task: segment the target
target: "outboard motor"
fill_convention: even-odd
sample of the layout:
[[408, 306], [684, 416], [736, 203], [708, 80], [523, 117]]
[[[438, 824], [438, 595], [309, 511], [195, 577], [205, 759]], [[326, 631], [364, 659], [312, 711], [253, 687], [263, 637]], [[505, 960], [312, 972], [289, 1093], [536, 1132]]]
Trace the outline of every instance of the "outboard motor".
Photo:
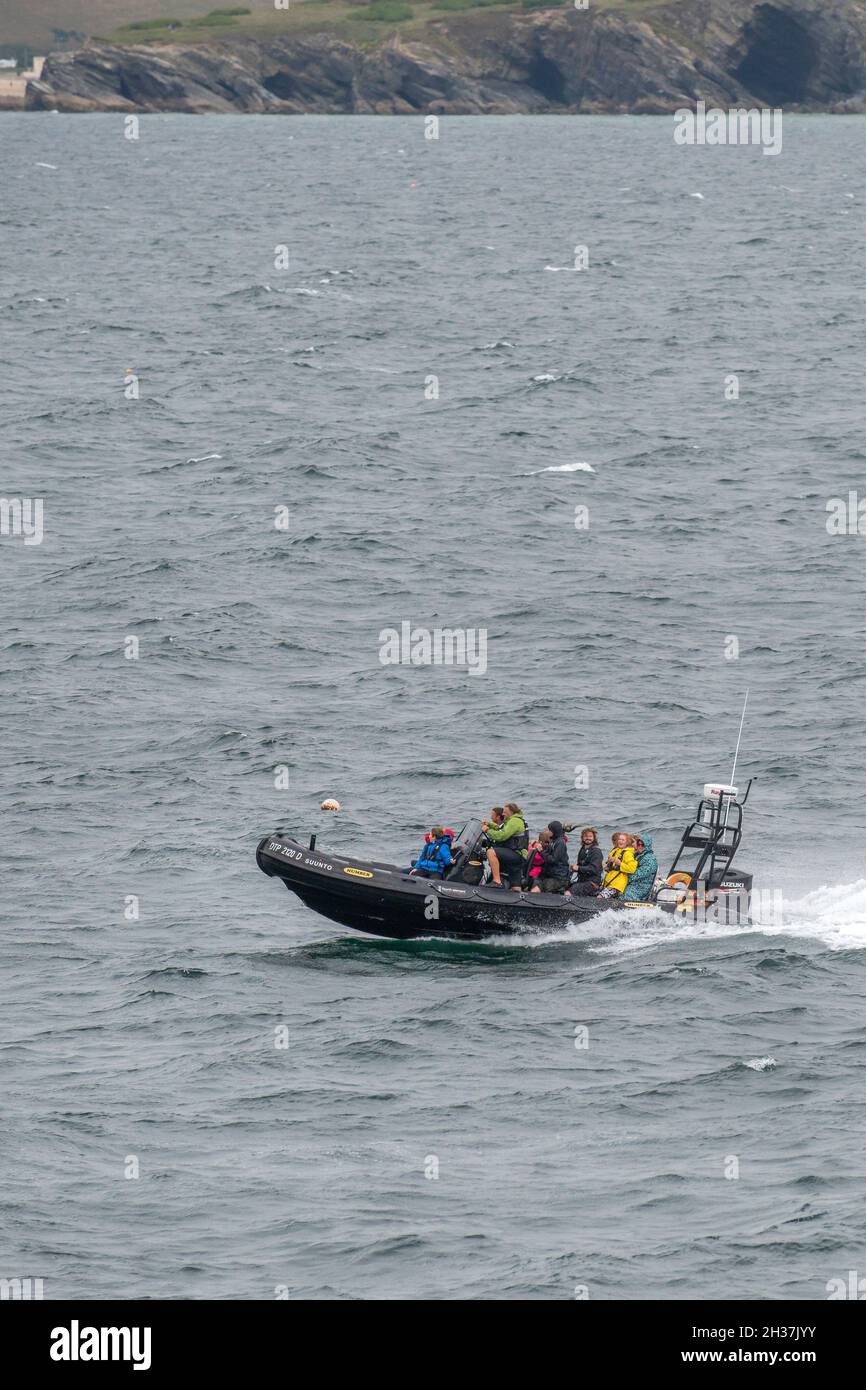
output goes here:
[[[695, 919], [730, 924], [749, 924], [752, 875], [732, 868], [732, 862], [742, 837], [742, 809], [746, 803], [752, 783], [751, 779], [741, 800], [736, 786], [716, 783], [705, 784], [695, 818], [685, 831], [679, 848], [665, 881], [656, 894], [655, 906], [672, 913], [683, 913]], [[690, 852], [696, 853], [696, 861], [689, 867], [683, 862], [684, 858], [691, 858]]]

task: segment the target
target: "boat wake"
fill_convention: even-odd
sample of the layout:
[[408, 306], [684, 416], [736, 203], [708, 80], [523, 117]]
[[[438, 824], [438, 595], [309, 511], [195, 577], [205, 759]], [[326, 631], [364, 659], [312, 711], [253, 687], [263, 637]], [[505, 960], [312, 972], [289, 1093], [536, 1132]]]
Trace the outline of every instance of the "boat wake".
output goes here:
[[558, 930], [488, 938], [491, 944], [517, 946], [536, 949], [559, 943], [581, 944], [595, 952], [622, 954], [659, 945], [708, 939], [722, 939], [756, 933], [818, 941], [831, 950], [866, 950], [866, 878], [851, 883], [820, 887], [800, 898], [783, 900], [768, 910], [754, 909], [752, 926], [680, 920], [653, 908], [633, 910], [626, 918], [614, 911], [601, 914], [584, 923], [568, 923]]
[[833, 950], [853, 950], [866, 949], [866, 879], [861, 879], [849, 884], [825, 885], [795, 900], [784, 899], [778, 920], [774, 920], [775, 914], [771, 914], [771, 920], [756, 922], [760, 930], [769, 935], [792, 936], [819, 940]]

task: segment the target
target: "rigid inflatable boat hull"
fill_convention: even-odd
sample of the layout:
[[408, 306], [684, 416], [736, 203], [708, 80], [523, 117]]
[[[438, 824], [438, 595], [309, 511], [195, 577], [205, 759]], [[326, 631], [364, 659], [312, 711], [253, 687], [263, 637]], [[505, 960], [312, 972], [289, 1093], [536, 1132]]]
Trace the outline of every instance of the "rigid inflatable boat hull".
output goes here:
[[265, 836], [257, 848], [257, 863], [265, 874], [278, 878], [311, 909], [337, 923], [370, 934], [399, 939], [434, 936], [455, 939], [478, 939], [488, 936], [543, 932], [586, 920], [610, 910], [621, 911], [648, 906], [640, 903], [629, 904], [616, 899], [568, 898], [555, 894], [515, 893], [502, 889], [414, 878], [398, 866], [359, 860], [307, 848], [285, 835]]

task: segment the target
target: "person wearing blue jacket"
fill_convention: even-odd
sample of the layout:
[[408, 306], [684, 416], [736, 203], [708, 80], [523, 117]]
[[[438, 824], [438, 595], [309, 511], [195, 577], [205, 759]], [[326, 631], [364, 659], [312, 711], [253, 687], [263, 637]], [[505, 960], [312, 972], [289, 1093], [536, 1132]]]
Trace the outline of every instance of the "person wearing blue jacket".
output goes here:
[[447, 870], [452, 864], [451, 846], [453, 835], [439, 826], [433, 826], [421, 854], [412, 863], [410, 875], [428, 878], [442, 878]]
[[624, 901], [647, 901], [651, 895], [658, 872], [658, 862], [653, 850], [653, 840], [649, 835], [643, 836], [635, 835], [634, 840], [634, 851], [638, 866], [631, 875], [622, 896]]

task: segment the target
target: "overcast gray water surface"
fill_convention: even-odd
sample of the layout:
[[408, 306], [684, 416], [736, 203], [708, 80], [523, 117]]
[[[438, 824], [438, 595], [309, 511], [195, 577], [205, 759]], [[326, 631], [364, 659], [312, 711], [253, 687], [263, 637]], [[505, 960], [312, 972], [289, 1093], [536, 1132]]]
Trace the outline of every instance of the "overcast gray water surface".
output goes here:
[[[419, 119], [145, 117], [133, 142], [119, 116], [4, 115], [0, 256], [3, 495], [45, 499], [42, 544], [2, 537], [4, 794], [0, 1176], [0, 1277], [44, 1277], [46, 1297], [403, 1298], [825, 1298], [827, 1281], [865, 1267], [863, 1199], [866, 899], [863, 853], [864, 536], [827, 533], [827, 500], [863, 486], [866, 313], [862, 119], [790, 118], [782, 152], [676, 147], [670, 120], [645, 118], [446, 118], [434, 143]], [[745, 689], [751, 691], [737, 780], [756, 775], [741, 863], [784, 902], [761, 930], [676, 926], [649, 913], [519, 942], [401, 944], [360, 937], [317, 918], [254, 865], [256, 839], [278, 824], [338, 849], [405, 862], [430, 824], [517, 798], [535, 829], [551, 816], [653, 832], [665, 868], [706, 780], [728, 776]], [[382, 665], [379, 632], [403, 622], [487, 632], [487, 671]], [[339, 818], [317, 810], [324, 795], [342, 800]]]

